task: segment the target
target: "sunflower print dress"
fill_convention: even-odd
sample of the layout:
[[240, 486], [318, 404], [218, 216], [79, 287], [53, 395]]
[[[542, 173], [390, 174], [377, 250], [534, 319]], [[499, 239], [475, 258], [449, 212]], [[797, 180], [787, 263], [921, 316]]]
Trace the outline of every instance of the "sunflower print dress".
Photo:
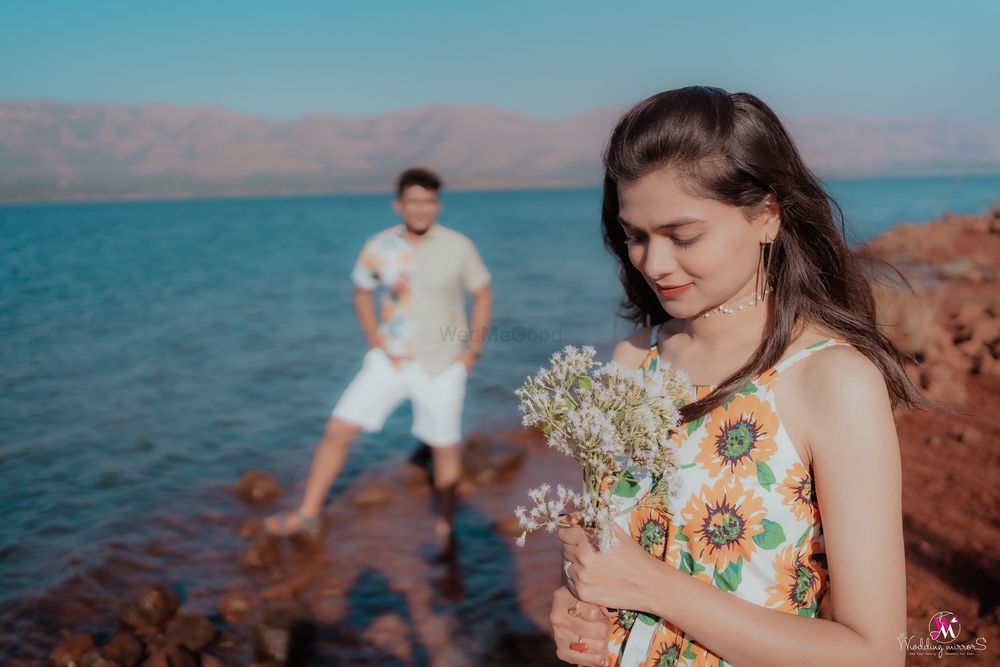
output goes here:
[[[773, 394], [775, 380], [784, 369], [823, 349], [846, 344], [829, 338], [796, 353], [750, 382], [735, 397], [701, 418], [687, 423], [672, 441], [677, 448], [676, 491], [671, 493], [659, 488], [658, 480], [640, 472], [628, 476], [615, 488], [615, 496], [637, 499], [629, 511], [615, 519], [646, 551], [688, 575], [755, 604], [788, 613], [814, 618], [829, 584], [822, 525], [811, 470], [804, 465], [780, 421]], [[606, 667], [722, 667], [730, 664], [672, 623], [644, 613], [622, 610], [612, 619]], [[657, 329], [653, 326], [649, 351], [641, 367], [655, 371], [658, 364]], [[697, 398], [705, 397], [713, 387], [695, 386]]]

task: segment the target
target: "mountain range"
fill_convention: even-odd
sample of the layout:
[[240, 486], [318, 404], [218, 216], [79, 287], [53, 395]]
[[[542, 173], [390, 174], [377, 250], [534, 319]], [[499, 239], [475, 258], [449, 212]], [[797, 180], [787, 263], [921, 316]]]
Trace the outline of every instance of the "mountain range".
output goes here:
[[[401, 168], [420, 163], [440, 172], [451, 189], [539, 188], [598, 184], [601, 176], [600, 151], [621, 109], [606, 109], [561, 119], [538, 118], [491, 107], [471, 105], [439, 105], [359, 117], [317, 113], [290, 120], [276, 120], [218, 108], [168, 105], [71, 104], [46, 101], [0, 101], [0, 201], [105, 200], [386, 191]], [[878, 118], [834, 115], [785, 118], [808, 162], [827, 178], [935, 174], [1000, 173], [1000, 124], [919, 117]]]

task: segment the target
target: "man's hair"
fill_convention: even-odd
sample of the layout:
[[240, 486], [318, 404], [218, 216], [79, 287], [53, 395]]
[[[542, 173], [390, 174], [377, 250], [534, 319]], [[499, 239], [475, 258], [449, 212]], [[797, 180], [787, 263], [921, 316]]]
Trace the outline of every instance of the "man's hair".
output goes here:
[[442, 182], [439, 176], [431, 170], [420, 167], [413, 167], [402, 172], [397, 179], [397, 197], [402, 196], [405, 189], [411, 186], [419, 186], [432, 191], [437, 192], [442, 188]]

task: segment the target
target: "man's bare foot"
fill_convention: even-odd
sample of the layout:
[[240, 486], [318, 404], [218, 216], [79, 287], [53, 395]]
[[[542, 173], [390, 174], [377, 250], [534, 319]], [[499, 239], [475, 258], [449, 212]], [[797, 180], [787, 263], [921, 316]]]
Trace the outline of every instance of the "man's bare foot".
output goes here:
[[320, 525], [320, 519], [319, 515], [308, 516], [297, 509], [295, 510], [287, 510], [267, 517], [264, 522], [264, 527], [267, 533], [280, 537], [292, 536], [318, 529]]

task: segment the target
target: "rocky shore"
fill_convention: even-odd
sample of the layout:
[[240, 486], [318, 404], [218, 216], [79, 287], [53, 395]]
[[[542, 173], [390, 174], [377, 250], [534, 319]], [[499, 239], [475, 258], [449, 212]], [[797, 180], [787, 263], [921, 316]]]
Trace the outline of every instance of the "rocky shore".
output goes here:
[[[867, 249], [899, 268], [914, 287], [914, 293], [882, 287], [878, 293], [880, 315], [888, 331], [919, 363], [910, 364], [907, 371], [929, 397], [954, 411], [897, 412], [903, 469], [903, 503], [907, 561], [908, 601], [908, 634], [924, 637], [931, 617], [939, 611], [953, 611], [963, 626], [957, 643], [971, 643], [983, 636], [987, 648], [980, 657], [988, 662], [1000, 661], [1000, 563], [996, 554], [1000, 544], [1000, 345], [1000, 209], [999, 204], [987, 216], [948, 216], [927, 224], [900, 226], [872, 240]], [[937, 654], [910, 656], [909, 665], [939, 665]], [[955, 655], [951, 660], [969, 660], [969, 656]]]
[[[109, 544], [106, 563], [89, 573], [0, 610], [0, 645], [6, 644], [5, 664], [63, 667], [208, 667], [255, 664], [390, 665], [555, 665], [546, 619], [550, 595], [559, 582], [558, 551], [553, 537], [541, 535], [517, 550], [512, 507], [524, 502], [524, 491], [543, 481], [576, 483], [577, 470], [533, 435], [519, 431], [469, 436], [456, 543], [442, 546], [433, 539], [427, 462], [418, 454], [403, 468], [362, 474], [326, 508], [323, 531], [287, 543], [267, 537], [260, 531], [260, 519], [293, 497], [265, 472], [249, 471], [235, 486], [207, 492], [204, 507], [225, 506], [221, 498], [234, 493], [242, 501], [233, 512], [205, 511], [160, 517], [162, 539], [142, 545]], [[907, 371], [929, 396], [952, 410], [897, 413], [904, 471], [904, 522], [907, 552], [908, 632], [920, 640], [933, 613], [948, 610], [961, 618], [961, 642], [986, 638], [985, 660], [1000, 651], [1000, 577], [996, 552], [1000, 544], [1000, 360], [1000, 209], [983, 216], [948, 216], [928, 224], [899, 226], [870, 242], [865, 250], [896, 265], [915, 287], [913, 294], [898, 286], [878, 288], [879, 314], [887, 330], [916, 360]], [[938, 656], [916, 656], [908, 664], [941, 664]]]

